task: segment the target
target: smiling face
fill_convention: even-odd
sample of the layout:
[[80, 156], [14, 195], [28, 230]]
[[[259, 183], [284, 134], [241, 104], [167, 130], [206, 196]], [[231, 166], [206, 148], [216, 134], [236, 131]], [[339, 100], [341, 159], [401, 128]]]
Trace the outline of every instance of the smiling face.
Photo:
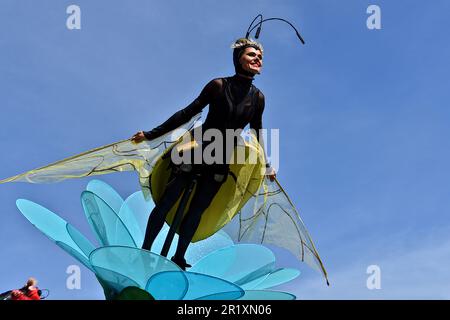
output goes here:
[[262, 61], [263, 57], [261, 51], [252, 47], [248, 47], [241, 56], [239, 60], [240, 63], [243, 69], [248, 72], [255, 74], [260, 74], [260, 73], [262, 66]]

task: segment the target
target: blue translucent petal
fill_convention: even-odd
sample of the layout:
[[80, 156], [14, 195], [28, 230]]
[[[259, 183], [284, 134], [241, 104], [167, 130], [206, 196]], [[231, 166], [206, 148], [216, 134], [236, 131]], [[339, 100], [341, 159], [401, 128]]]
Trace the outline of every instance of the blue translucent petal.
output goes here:
[[67, 223], [66, 228], [68, 233], [72, 239], [82, 251], [84, 253], [85, 257], [88, 257], [95, 248], [93, 244], [82, 234], [75, 228], [71, 225]]
[[[160, 232], [156, 238], [151, 249], [151, 251], [155, 253], [160, 254], [165, 241], [169, 230], [169, 226], [165, 223]], [[174, 237], [169, 250], [167, 257], [171, 257], [175, 254], [176, 248], [178, 241], [178, 234], [175, 233]]]
[[129, 196], [124, 202], [127, 206], [133, 213], [138, 226], [143, 234], [145, 234], [147, 223], [150, 213], [153, 209], [155, 205], [151, 199], [146, 201], [143, 195], [142, 191], [138, 191]]
[[145, 289], [147, 282], [151, 276], [157, 273], [165, 271], [180, 271], [181, 269], [171, 261], [163, 257], [145, 250], [130, 247], [116, 246], [98, 248], [90, 254], [90, 263], [97, 272], [98, 268], [106, 269], [115, 272], [135, 281], [141, 289]]
[[144, 238], [144, 233], [140, 228], [136, 219], [133, 211], [129, 208], [128, 204], [124, 202], [121, 207], [118, 215], [124, 224], [138, 247], [142, 247], [143, 242]]
[[192, 265], [197, 263], [201, 259], [216, 250], [226, 247], [231, 246], [234, 244], [230, 237], [226, 233], [222, 231], [218, 231], [218, 232], [207, 238], [203, 240], [190, 244], [186, 253], [185, 257], [188, 262]]
[[234, 284], [223, 279], [202, 274], [190, 272], [185, 272], [188, 282], [188, 290], [185, 295], [183, 299], [186, 300], [204, 299], [211, 300], [215, 300], [219, 294], [228, 293], [229, 299], [237, 299], [241, 297], [244, 293], [242, 289], [238, 286]]
[[272, 251], [261, 245], [249, 244], [239, 244], [220, 249], [211, 253], [196, 263], [189, 271], [193, 272], [205, 274], [213, 276], [241, 285], [263, 276], [273, 271], [275, 263], [275, 257]]
[[206, 296], [201, 297], [195, 300], [237, 300], [241, 298], [244, 294], [245, 293], [241, 290], [242, 291], [234, 291], [217, 293]]
[[54, 242], [61, 248], [75, 258], [85, 266], [92, 271], [95, 272], [93, 268], [90, 264], [89, 260], [82, 254], [77, 250], [63, 242], [58, 241]]
[[122, 245], [135, 247], [136, 245], [129, 231], [118, 216], [107, 203], [95, 194], [89, 191], [83, 191], [81, 195], [82, 205], [89, 223], [91, 226], [100, 243], [104, 246], [115, 245]]
[[104, 182], [100, 180], [92, 180], [87, 184], [86, 190], [91, 192], [95, 194], [106, 202], [117, 215], [124, 201], [120, 195], [111, 186]]
[[292, 280], [296, 278], [300, 275], [300, 271], [296, 269], [287, 268], [283, 268], [272, 272], [262, 281], [256, 285], [255, 285], [253, 289], [257, 290], [269, 288], [283, 284]]
[[89, 268], [91, 268], [88, 261], [88, 257], [85, 252], [89, 251], [93, 246], [81, 233], [57, 215], [44, 207], [37, 204], [31, 201], [23, 199], [18, 199], [15, 203], [24, 216], [37, 228], [42, 232], [51, 240], [65, 250], [71, 255]]
[[246, 290], [245, 293], [239, 300], [295, 300], [296, 296], [292, 294], [284, 292], [273, 291], [263, 290]]
[[188, 289], [188, 280], [184, 272], [180, 271], [168, 271], [164, 272], [161, 272], [154, 275], [148, 280], [146, 287], [146, 291], [150, 293], [157, 300], [181, 300], [185, 296]]
[[95, 269], [96, 276], [103, 282], [102, 286], [106, 292], [105, 293], [106, 297], [113, 297], [118, 294], [127, 287], [132, 286], [138, 287], [137, 283], [128, 277], [118, 272], [113, 271], [105, 268], [97, 267]]
[[256, 288], [256, 286], [263, 282], [265, 279], [269, 277], [270, 273], [269, 273], [257, 278], [252, 280], [248, 282], [244, 283], [240, 285], [242, 289], [247, 290], [252, 290]]
[[235, 300], [241, 297], [244, 293], [242, 289], [236, 285], [222, 279], [201, 274], [186, 272], [179, 272], [169, 271], [159, 273], [152, 276], [147, 283], [146, 290], [152, 294], [156, 299], [173, 300], [183, 299], [184, 300], [193, 300], [197, 299], [204, 300]]

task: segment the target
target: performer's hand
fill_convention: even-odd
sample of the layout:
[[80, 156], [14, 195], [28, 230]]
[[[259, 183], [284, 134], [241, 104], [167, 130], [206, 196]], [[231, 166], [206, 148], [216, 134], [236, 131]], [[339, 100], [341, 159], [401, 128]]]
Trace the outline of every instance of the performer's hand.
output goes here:
[[266, 167], [266, 176], [268, 176], [270, 180], [270, 181], [274, 181], [276, 177], [276, 173], [274, 169], [272, 167], [268, 167], [267, 169]]
[[144, 131], [140, 131], [138, 132], [132, 136], [131, 141], [135, 143], [139, 143], [145, 140], [146, 140], [145, 136], [143, 132]]

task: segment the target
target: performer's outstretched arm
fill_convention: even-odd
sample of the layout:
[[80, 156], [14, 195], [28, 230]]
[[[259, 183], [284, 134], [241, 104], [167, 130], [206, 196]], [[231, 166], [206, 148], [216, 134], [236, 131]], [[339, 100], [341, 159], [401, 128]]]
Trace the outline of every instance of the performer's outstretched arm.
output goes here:
[[150, 140], [154, 139], [162, 135], [175, 129], [181, 125], [189, 121], [194, 116], [200, 112], [222, 91], [222, 79], [213, 79], [203, 89], [199, 96], [190, 104], [185, 108], [175, 113], [166, 121], [160, 125], [149, 131], [141, 131], [135, 134], [132, 138], [133, 141], [140, 142], [145, 139]]

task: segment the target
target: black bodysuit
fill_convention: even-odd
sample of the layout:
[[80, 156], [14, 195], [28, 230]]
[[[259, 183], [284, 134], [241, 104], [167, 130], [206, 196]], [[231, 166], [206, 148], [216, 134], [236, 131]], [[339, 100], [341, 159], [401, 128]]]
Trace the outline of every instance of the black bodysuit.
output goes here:
[[147, 139], [151, 140], [160, 136], [172, 130], [189, 121], [192, 117], [200, 112], [209, 104], [209, 111], [206, 120], [202, 126], [204, 131], [209, 128], [213, 128], [221, 130], [230, 129], [242, 129], [249, 123], [251, 128], [257, 130], [262, 129], [262, 116], [264, 109], [264, 96], [261, 91], [251, 84], [253, 79], [249, 79], [236, 75], [232, 77], [215, 79], [209, 82], [204, 88], [199, 96], [190, 105], [174, 114], [164, 123], [150, 131], [144, 132]]
[[[264, 95], [252, 84], [252, 80], [236, 75], [232, 77], [214, 79], [206, 85], [199, 96], [185, 108], [177, 112], [161, 125], [144, 133], [147, 139], [152, 140], [174, 129], [187, 122], [194, 116], [200, 112], [209, 104], [209, 111], [206, 119], [202, 126], [203, 132], [211, 128], [218, 129], [224, 134], [226, 129], [242, 129], [249, 123], [251, 129], [258, 130], [262, 128], [262, 116], [264, 109]], [[228, 168], [227, 164], [217, 165], [201, 165], [203, 173], [198, 181], [196, 190], [201, 191], [194, 194], [188, 211], [180, 227], [179, 241], [174, 259], [183, 269], [186, 264], [184, 257], [187, 248], [199, 225], [202, 213], [209, 205], [225, 180], [218, 181], [213, 173], [224, 173]], [[162, 227], [168, 212], [192, 179], [192, 173], [174, 170], [175, 174], [171, 176], [159, 203], [153, 210], [148, 221], [143, 248], [149, 250]]]

